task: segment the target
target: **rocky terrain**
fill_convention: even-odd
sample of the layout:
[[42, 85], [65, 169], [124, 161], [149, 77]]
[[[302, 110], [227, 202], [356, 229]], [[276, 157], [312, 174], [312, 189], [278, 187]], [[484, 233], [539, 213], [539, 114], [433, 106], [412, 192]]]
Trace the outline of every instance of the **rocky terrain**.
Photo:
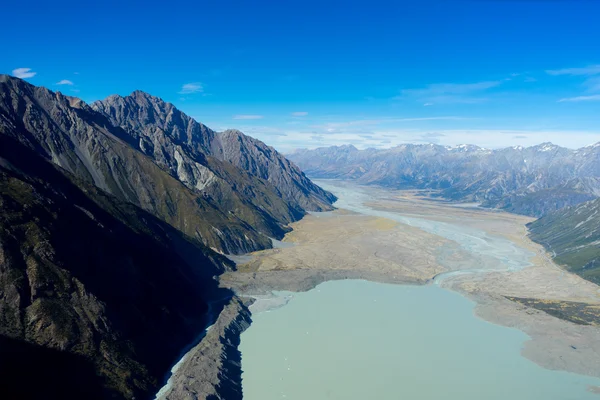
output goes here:
[[[301, 218], [307, 210], [331, 209], [332, 196], [311, 183], [296, 169], [297, 174], [290, 176], [282, 169], [277, 180], [281, 188], [229, 162], [204, 153], [206, 144], [211, 142], [213, 133], [177, 110], [171, 105], [151, 96], [138, 92], [134, 93], [139, 102], [149, 101], [156, 102], [164, 111], [151, 113], [155, 105], [150, 103], [138, 113], [126, 114], [129, 121], [121, 127], [113, 124], [109, 118], [78, 99], [31, 85], [21, 80], [3, 75], [0, 79], [0, 134], [12, 137], [57, 165], [123, 200], [136, 204], [185, 233], [198, 238], [207, 246], [225, 253], [242, 253], [271, 246], [270, 237], [281, 238], [288, 229], [286, 225]], [[281, 195], [295, 191], [305, 192], [305, 210], [299, 203], [289, 204]], [[165, 131], [155, 126], [161, 121], [174, 129]], [[180, 127], [168, 116], [175, 116], [175, 121], [188, 121]], [[262, 159], [254, 163], [269, 168]], [[273, 151], [272, 156], [282, 157]]]
[[317, 178], [351, 179], [361, 184], [381, 185], [386, 187], [408, 189], [415, 188], [436, 190], [433, 195], [452, 200], [467, 202], [477, 202], [486, 207], [498, 208], [521, 214], [538, 217], [561, 208], [597, 198], [600, 194], [600, 143], [572, 151], [546, 142], [539, 145], [525, 148], [518, 146], [495, 150], [486, 149], [471, 145], [448, 147], [433, 144], [421, 145], [406, 144], [389, 149], [378, 150], [374, 149], [359, 150], [352, 146], [337, 146], [312, 150], [299, 150], [287, 156], [296, 163], [310, 176]]
[[[196, 344], [207, 325], [215, 323], [224, 308], [231, 310], [222, 317], [243, 318], [243, 303], [236, 303], [231, 290], [219, 288], [215, 277], [234, 268], [234, 264], [219, 253], [237, 254], [272, 247], [272, 238], [280, 238], [291, 229], [287, 225], [303, 217], [307, 210], [331, 210], [334, 196], [310, 182], [300, 170], [273, 149], [236, 131], [217, 134], [186, 116], [171, 105], [142, 92], [133, 92], [128, 104], [113, 114], [109, 105], [103, 108], [0, 74], [0, 301], [0, 397], [15, 399], [59, 398], [138, 399], [152, 398], [164, 383], [167, 373], [185, 349]], [[213, 372], [213, 380], [202, 382], [207, 393], [223, 397], [235, 392], [240, 373], [226, 348], [219, 356], [223, 362]], [[206, 337], [202, 344], [211, 348], [232, 335], [229, 321]]]
[[245, 302], [237, 297], [232, 297], [229, 301], [214, 324], [209, 329], [204, 340], [188, 352], [185, 357], [181, 360], [167, 386], [158, 397], [159, 400], [200, 399], [242, 400], [241, 372], [241, 355], [238, 349], [241, 334], [251, 324], [250, 313]]
[[[334, 196], [315, 185], [297, 167], [271, 147], [236, 130], [229, 130], [218, 133], [191, 118], [178, 110], [171, 104], [141, 91], [137, 91], [126, 97], [115, 95], [101, 101], [94, 102], [91, 107], [106, 116], [114, 125], [122, 127], [139, 145], [140, 150], [151, 157], [189, 187], [211, 192], [224, 190], [221, 185], [238, 186], [248, 186], [248, 182], [255, 184], [261, 180], [270, 183], [281, 198], [298, 214], [303, 214], [303, 210], [316, 211], [331, 210], [331, 202], [335, 200]], [[224, 180], [218, 180], [213, 172], [219, 170], [220, 160], [247, 172], [235, 181], [236, 176], [229, 176]], [[271, 209], [276, 206], [268, 203], [261, 205]]]
[[[2, 357], [2, 398], [147, 398], [157, 390], [167, 369], [172, 365], [180, 352], [208, 322], [206, 305], [210, 300], [228, 294], [226, 290], [218, 289], [213, 277], [232, 267], [228, 260], [143, 210], [120, 200], [44, 160], [13, 139], [0, 135], [0, 325], [0, 354], [11, 354], [19, 363], [6, 365], [7, 358]], [[45, 387], [38, 383], [45, 375], [51, 384]], [[58, 366], [64, 367], [66, 371], [55, 371]]]
[[593, 200], [552, 213], [529, 224], [530, 236], [533, 240], [545, 246], [556, 262], [571, 271], [600, 285], [600, 200]]

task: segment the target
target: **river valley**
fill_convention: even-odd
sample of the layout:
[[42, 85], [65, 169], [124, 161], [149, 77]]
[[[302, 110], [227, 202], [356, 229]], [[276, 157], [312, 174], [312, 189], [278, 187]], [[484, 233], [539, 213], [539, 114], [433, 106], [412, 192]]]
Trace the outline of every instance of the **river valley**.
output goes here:
[[[563, 369], [598, 376], [597, 366], [580, 353], [596, 356], [597, 349], [584, 344], [599, 332], [597, 327], [576, 325], [524, 307], [498, 296], [510, 295], [598, 302], [597, 287], [574, 276], [567, 276], [543, 256], [543, 251], [525, 237], [525, 217], [422, 200], [410, 194], [374, 188], [358, 188], [343, 182], [319, 181], [320, 185], [338, 195], [340, 211], [312, 217], [329, 225], [344, 226], [342, 219], [355, 219], [343, 228], [346, 232], [354, 226], [375, 224], [397, 243], [377, 240], [377, 235], [333, 235], [338, 240], [364, 242], [364, 251], [358, 245], [332, 256], [340, 260], [339, 268], [349, 267], [341, 253], [351, 254], [355, 264], [376, 265], [387, 260], [390, 265], [376, 268], [394, 280], [411, 278], [426, 281], [426, 286], [393, 285], [353, 280], [327, 282], [306, 293], [279, 292], [277, 297], [289, 300], [288, 305], [270, 310], [269, 301], [275, 308], [280, 304], [270, 296], [260, 297], [253, 307], [253, 324], [242, 336], [241, 344], [244, 394], [245, 399], [365, 398], [376, 393], [378, 398], [519, 399], [575, 399], [598, 398], [593, 388], [600, 385], [600, 380], [559, 370]], [[300, 266], [284, 262], [287, 255], [292, 260], [307, 258], [288, 249], [271, 251], [259, 265], [258, 270], [278, 270]], [[423, 254], [395, 254], [408, 238], [394, 237], [395, 230], [410, 230], [418, 240], [409, 242], [407, 252]], [[312, 262], [304, 262], [304, 267], [326, 266], [314, 253], [304, 253]], [[296, 229], [286, 240], [300, 248], [304, 239]], [[501, 324], [521, 328], [538, 339], [533, 341], [522, 331], [488, 323], [475, 314]], [[548, 330], [541, 336], [530, 326], [542, 323]], [[556, 371], [545, 369], [524, 357], [520, 353]], [[354, 213], [336, 217], [331, 215], [345, 210]], [[420, 265], [419, 272], [410, 269], [409, 262]], [[478, 303], [443, 288], [454, 289]], [[367, 271], [371, 268], [356, 265], [351, 268]], [[546, 280], [535, 279], [541, 274], [547, 274]], [[381, 274], [373, 280], [387, 281]], [[278, 261], [273, 265], [268, 262], [270, 257]], [[373, 247], [369, 237], [380, 244]], [[511, 288], [510, 281], [521, 282]], [[335, 254], [337, 247], [327, 246]], [[393, 222], [400, 225], [384, 226]]]
[[[252, 325], [232, 315], [230, 320], [216, 321], [221, 333], [213, 332], [218, 351], [205, 341], [187, 355], [191, 361], [174, 375], [189, 392], [201, 385], [203, 374], [225, 359], [239, 360], [237, 344], [240, 332], [241, 369], [237, 360], [232, 370], [242, 372], [243, 399], [357, 399], [361, 398], [480, 399], [599, 399], [600, 375], [600, 328], [596, 322], [600, 302], [599, 287], [563, 270], [552, 262], [542, 247], [528, 240], [525, 224], [533, 219], [522, 216], [423, 198], [419, 192], [363, 187], [340, 181], [318, 181], [319, 185], [339, 196], [336, 212], [312, 213], [292, 226], [293, 230], [274, 248], [238, 258], [238, 271], [221, 276], [221, 284], [234, 290], [250, 306]], [[566, 308], [570, 304], [584, 305], [593, 311], [590, 319]], [[562, 310], [558, 317], [547, 309], [549, 305]], [[185, 398], [185, 391], [179, 396], [166, 396], [171, 399]]]

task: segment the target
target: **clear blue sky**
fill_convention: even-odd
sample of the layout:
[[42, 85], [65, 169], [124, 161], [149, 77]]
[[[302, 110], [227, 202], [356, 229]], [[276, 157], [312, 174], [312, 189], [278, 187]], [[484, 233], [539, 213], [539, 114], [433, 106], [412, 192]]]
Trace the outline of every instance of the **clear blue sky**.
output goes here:
[[404, 142], [471, 143], [489, 147], [535, 144], [547, 140], [573, 148], [600, 141], [600, 0], [520, 1], [516, 0], [362, 1], [179, 1], [143, 2], [79, 1], [75, 2], [30, 0], [24, 3], [8, 1], [2, 7], [0, 72], [24, 76], [30, 82], [92, 101], [116, 93], [124, 95], [138, 89], [157, 95], [215, 129], [239, 128], [284, 151], [294, 148], [349, 143], [362, 147], [384, 147]]

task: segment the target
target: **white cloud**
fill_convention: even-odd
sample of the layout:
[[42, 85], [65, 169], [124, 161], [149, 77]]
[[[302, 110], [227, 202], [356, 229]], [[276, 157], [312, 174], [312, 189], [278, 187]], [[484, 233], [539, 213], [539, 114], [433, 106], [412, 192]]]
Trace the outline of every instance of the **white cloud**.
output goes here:
[[31, 68], [17, 68], [12, 71], [13, 76], [23, 79], [34, 77], [37, 73], [33, 72]]
[[580, 96], [568, 98], [564, 98], [557, 101], [559, 102], [572, 102], [593, 101], [600, 101], [600, 95], [592, 95], [588, 96]]
[[558, 145], [570, 148], [578, 148], [600, 141], [600, 131], [572, 131], [477, 129], [468, 130], [458, 129], [399, 129], [362, 131], [362, 133], [341, 131], [332, 133], [309, 131], [285, 131], [285, 136], [270, 136], [263, 133], [260, 128], [253, 131], [249, 129], [245, 131], [281, 151], [286, 152], [300, 148], [312, 148], [337, 145], [352, 144], [360, 149], [373, 148], [389, 148], [408, 143], [418, 144], [429, 143], [435, 143], [446, 146], [452, 146], [460, 144], [472, 144], [487, 148], [501, 148], [513, 145], [518, 138], [519, 145], [530, 146], [549, 141]]
[[424, 106], [430, 106], [434, 105], [434, 103], [428, 102], [427, 102], [422, 105]]
[[405, 89], [401, 91], [401, 95], [394, 97], [393, 100], [415, 99], [418, 101], [426, 103], [458, 103], [471, 104], [485, 102], [487, 98], [473, 97], [482, 93], [489, 89], [502, 85], [502, 81], [483, 81], [481, 82], [460, 84], [450, 83], [431, 84], [422, 88], [410, 89]]
[[424, 88], [418, 89], [406, 89], [402, 91], [403, 94], [414, 95], [434, 95], [457, 94], [466, 94], [481, 91], [495, 87], [501, 84], [501, 81], [484, 81], [482, 82], [463, 84], [448, 83], [438, 84], [432, 84], [428, 85]]
[[234, 115], [232, 119], [237, 120], [256, 120], [261, 119], [264, 117], [261, 115]]
[[364, 129], [365, 127], [374, 126], [385, 124], [426, 121], [460, 121], [473, 119], [469, 118], [456, 116], [440, 116], [438, 117], [424, 117], [402, 118], [365, 119], [339, 122], [330, 122], [322, 124], [310, 125], [310, 128], [323, 129], [331, 133], [331, 132], [342, 131], [347, 132], [349, 128], [356, 129]]
[[[446, 146], [452, 146], [460, 144], [472, 144], [487, 148], [499, 148], [511, 146], [516, 142], [524, 146], [534, 145], [547, 141], [569, 148], [577, 148], [600, 141], [600, 129], [596, 131], [574, 130], [549, 130], [534, 128], [511, 129], [465, 128], [456, 124], [444, 123], [434, 127], [427, 123], [409, 122], [402, 121], [426, 121], [437, 117], [430, 118], [390, 118], [355, 120], [324, 123], [317, 125], [298, 125], [281, 127], [253, 124], [239, 125], [235, 127], [283, 152], [287, 152], [299, 148], [313, 148], [326, 146], [351, 144], [361, 149], [372, 148], [388, 148], [408, 143], [420, 144], [427, 143], [435, 143]], [[451, 116], [436, 119], [460, 119], [462, 118]]]
[[199, 93], [203, 92], [204, 89], [202, 83], [198, 82], [193, 82], [195, 83], [189, 83], [182, 85], [182, 86], [181, 90], [177, 93], [182, 94], [188, 94]]
[[593, 76], [593, 77], [586, 79], [583, 85], [588, 93], [600, 92], [600, 76]]
[[546, 72], [551, 75], [565, 75], [586, 76], [600, 74], [600, 65], [592, 65], [587, 67], [579, 68], [570, 68], [555, 70], [547, 70]]
[[[584, 93], [596, 93], [600, 92], [600, 65], [592, 65], [581, 68], [570, 68], [558, 70], [551, 70], [545, 71], [551, 75], [583, 76], [587, 77], [581, 85], [585, 89]], [[593, 101], [600, 100], [600, 96], [596, 95], [584, 95], [580, 96], [560, 99], [558, 102], [572, 102]]]
[[74, 85], [74, 83], [73, 82], [69, 80], [64, 79], [56, 83], [56, 85]]
[[308, 115], [308, 112], [294, 112], [290, 114], [295, 117], [300, 117]]

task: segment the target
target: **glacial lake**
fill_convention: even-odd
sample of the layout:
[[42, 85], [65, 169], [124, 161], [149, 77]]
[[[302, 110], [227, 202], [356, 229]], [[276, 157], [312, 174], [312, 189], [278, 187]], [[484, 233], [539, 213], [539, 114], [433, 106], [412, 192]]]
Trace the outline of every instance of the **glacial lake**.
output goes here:
[[[600, 386], [600, 379], [559, 371], [546, 370], [520, 355], [523, 343], [530, 338], [521, 331], [492, 324], [478, 318], [473, 313], [474, 303], [459, 294], [436, 285], [414, 286], [383, 284], [358, 280], [328, 281], [305, 293], [279, 292], [278, 296], [291, 299], [287, 304], [279, 308], [253, 314], [253, 323], [241, 338], [244, 400], [388, 399], [507, 400], [571, 400], [600, 399], [599, 395], [588, 391], [589, 386]], [[533, 254], [504, 238], [490, 236], [483, 231], [453, 223], [440, 222], [391, 212], [372, 209], [364, 205], [373, 198], [362, 189], [330, 181], [317, 181], [319, 185], [339, 196], [337, 207], [369, 215], [387, 218], [411, 225], [456, 242], [469, 256], [467, 264], [445, 266], [456, 271], [442, 274], [436, 283], [455, 274], [475, 274], [493, 270], [513, 270], [527, 267]], [[440, 254], [438, 262], [446, 264], [444, 254]]]
[[590, 385], [600, 385], [600, 380], [569, 373], [543, 369], [520, 355], [520, 351], [528, 336], [520, 331], [491, 324], [474, 316], [472, 302], [458, 294], [435, 285], [415, 286], [383, 284], [357, 280], [328, 281], [307, 292], [295, 294], [286, 306], [254, 315], [252, 325], [241, 337], [244, 400], [390, 399], [511, 400], [598, 400], [600, 396], [587, 390]]

